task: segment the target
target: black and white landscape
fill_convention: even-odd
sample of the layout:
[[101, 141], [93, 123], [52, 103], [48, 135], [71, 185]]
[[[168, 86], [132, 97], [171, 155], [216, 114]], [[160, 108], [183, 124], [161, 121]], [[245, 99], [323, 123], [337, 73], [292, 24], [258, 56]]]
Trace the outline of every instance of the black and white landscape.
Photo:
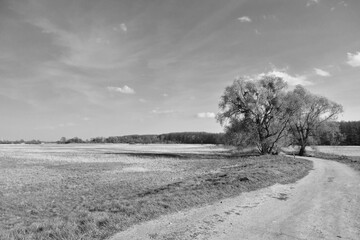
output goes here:
[[360, 239], [360, 84], [360, 2], [355, 0], [44, 0], [0, 0], [0, 239], [8, 240], [149, 239], [161, 240], [168, 239]]

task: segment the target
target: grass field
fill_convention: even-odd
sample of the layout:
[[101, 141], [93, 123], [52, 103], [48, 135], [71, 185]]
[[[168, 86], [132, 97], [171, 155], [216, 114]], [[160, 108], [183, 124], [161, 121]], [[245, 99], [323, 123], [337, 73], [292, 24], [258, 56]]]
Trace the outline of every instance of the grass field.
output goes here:
[[229, 149], [208, 145], [93, 145], [0, 145], [0, 239], [105, 239], [115, 232], [123, 230], [136, 223], [157, 217], [161, 215], [204, 204], [252, 190], [274, 184], [278, 182], [283, 183], [293, 182], [306, 175], [312, 167], [311, 161], [297, 160], [281, 156], [243, 157], [236, 155]]
[[360, 171], [360, 146], [316, 146], [312, 147], [307, 150], [311, 156], [327, 159], [343, 163], [348, 165], [358, 171]]
[[360, 146], [315, 146], [311, 148], [312, 151], [316, 151], [325, 153], [329, 154], [333, 154], [346, 156], [353, 157], [360, 157]]

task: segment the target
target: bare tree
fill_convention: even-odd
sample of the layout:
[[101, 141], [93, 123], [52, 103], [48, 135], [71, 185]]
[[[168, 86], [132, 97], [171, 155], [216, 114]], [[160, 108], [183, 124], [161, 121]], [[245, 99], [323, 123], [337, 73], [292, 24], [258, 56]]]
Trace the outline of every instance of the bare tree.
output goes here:
[[261, 79], [257, 80], [249, 80], [243, 79], [235, 80], [231, 86], [226, 87], [219, 104], [219, 112], [216, 119], [225, 127], [226, 135], [232, 137], [236, 145], [248, 145], [255, 144], [261, 154], [269, 154], [277, 147], [277, 143], [283, 138], [287, 130], [290, 119], [294, 112], [287, 100], [290, 96], [285, 91], [287, 85], [282, 79], [274, 76], [265, 76]]
[[291, 120], [290, 129], [293, 139], [292, 138], [293, 143], [300, 146], [299, 155], [304, 156], [306, 147], [310, 144], [312, 139], [317, 133], [319, 128], [327, 122], [336, 120], [337, 117], [343, 110], [342, 106], [336, 103], [331, 101], [324, 97], [315, 95], [311, 93], [302, 86], [298, 85], [294, 90], [291, 97], [290, 101], [290, 105], [297, 110], [295, 114]]

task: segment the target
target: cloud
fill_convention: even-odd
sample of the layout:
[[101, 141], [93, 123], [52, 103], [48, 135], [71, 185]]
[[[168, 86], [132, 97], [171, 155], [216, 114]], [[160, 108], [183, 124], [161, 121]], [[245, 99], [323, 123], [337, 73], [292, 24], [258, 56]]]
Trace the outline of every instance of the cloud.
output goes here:
[[252, 22], [252, 21], [248, 16], [244, 16], [237, 19], [244, 23], [245, 22]]
[[72, 127], [76, 126], [78, 124], [76, 124], [72, 122], [67, 122], [69, 123], [61, 123], [55, 126], [38, 126], [33, 129], [36, 130], [53, 130], [61, 128]]
[[353, 67], [360, 67], [360, 52], [358, 52], [353, 54], [351, 53], [347, 53], [348, 60], [347, 63], [348, 64]]
[[120, 28], [123, 30], [121, 31], [127, 32], [128, 29], [125, 23], [122, 23], [120, 26]]
[[82, 119], [85, 121], [89, 121], [91, 119], [88, 117], [83, 117]]
[[73, 47], [81, 45], [80, 41], [75, 34], [73, 34], [58, 27], [47, 19], [45, 18], [40, 18], [32, 21], [29, 21], [29, 23], [41, 29], [42, 33], [51, 34], [52, 34], [56, 37], [54, 37], [54, 42], [60, 46], [69, 47], [73, 46]]
[[170, 96], [166, 93], [163, 93], [162, 95], [163, 97], [167, 97]]
[[267, 73], [262, 73], [257, 76], [259, 78], [266, 76], [273, 76], [281, 78], [290, 85], [294, 86], [297, 85], [304, 85], [304, 86], [308, 85], [312, 85], [312, 82], [311, 82], [307, 80], [307, 76], [303, 75], [291, 75], [284, 71], [283, 71], [275, 69]]
[[117, 92], [125, 94], [133, 94], [135, 93], [134, 89], [131, 88], [126, 85], [125, 86], [121, 88], [122, 87], [113, 87], [111, 86], [107, 87], [108, 91], [113, 92]]
[[60, 128], [65, 127], [71, 127], [76, 126], [76, 124], [72, 122], [67, 122], [69, 123], [62, 123], [58, 124], [58, 127], [62, 127]]
[[35, 130], [53, 130], [57, 128], [54, 126], [38, 126], [33, 129]]
[[305, 5], [308, 7], [315, 4], [319, 4], [320, 0], [308, 0], [307, 4]]
[[275, 16], [277, 15], [264, 15], [262, 16], [264, 20], [277, 20], [279, 19]]
[[315, 73], [320, 76], [324, 77], [328, 77], [332, 75], [328, 72], [318, 68], [314, 68]]
[[139, 102], [144, 103], [148, 102], [145, 100], [146, 99], [141, 98], [140, 97]]
[[157, 114], [171, 114], [176, 112], [176, 111], [171, 109], [169, 110], [163, 110], [155, 109], [151, 111], [152, 113]]
[[[66, 30], [45, 18], [37, 18], [32, 20], [28, 20], [29, 23], [40, 29], [42, 33], [51, 35], [53, 40], [53, 44], [62, 48], [63, 52], [59, 58], [60, 63], [70, 66], [91, 68], [98, 69], [112, 69], [118, 67], [122, 64], [118, 60], [121, 55], [121, 49], [115, 47], [117, 41], [113, 41], [114, 36], [105, 29], [94, 27], [91, 28], [92, 35], [86, 37], [78, 32]], [[122, 24], [116, 28], [119, 31], [127, 31], [127, 26]]]
[[112, 28], [113, 30], [117, 32], [122, 31], [125, 33], [128, 31], [128, 28], [126, 24], [125, 23], [121, 23], [121, 24]]
[[344, 1], [339, 2], [338, 4], [343, 6], [346, 7], [349, 5]]
[[216, 114], [215, 116], [215, 113], [211, 112], [200, 112], [202, 113], [198, 113], [196, 116], [199, 118], [215, 118]]

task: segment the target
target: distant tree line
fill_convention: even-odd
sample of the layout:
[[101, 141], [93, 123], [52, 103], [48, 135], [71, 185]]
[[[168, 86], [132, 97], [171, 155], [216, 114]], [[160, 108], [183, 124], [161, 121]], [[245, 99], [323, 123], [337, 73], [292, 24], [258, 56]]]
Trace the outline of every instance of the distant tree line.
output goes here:
[[[63, 137], [55, 143], [61, 144], [80, 143], [115, 143], [138, 144], [219, 144], [234, 145], [233, 133], [226, 132], [226, 134], [220, 133], [194, 132], [177, 132], [173, 133], [169, 133], [156, 135], [129, 135], [121, 136], [99, 137], [84, 140], [78, 137], [75, 137], [67, 139]], [[316, 145], [360, 145], [360, 121], [345, 121], [337, 122], [333, 121], [325, 124], [318, 128], [317, 132], [314, 135], [311, 140], [311, 144]], [[44, 141], [36, 140], [22, 140], [0, 140], [0, 144], [40, 144]]]
[[339, 123], [339, 126], [340, 132], [343, 136], [340, 143], [342, 145], [360, 145], [360, 121], [349, 121], [345, 122], [343, 121]]
[[320, 145], [351, 145], [353, 146], [360, 145], [360, 121], [342, 121], [338, 122], [330, 122], [325, 125], [321, 128], [319, 130], [317, 134], [317, 139], [315, 139], [315, 144]]
[[40, 144], [43, 142], [39, 140], [30, 140], [26, 141], [22, 139], [20, 140], [13, 140], [15, 141], [9, 140], [0, 140], [0, 144]]
[[[225, 134], [221, 133], [193, 132], [176, 132], [174, 133], [170, 133], [155, 135], [129, 135], [121, 136], [99, 137], [84, 140], [78, 137], [68, 138], [62, 137], [57, 143], [61, 144], [80, 143], [116, 143], [139, 144], [219, 144], [226, 144], [230, 145], [233, 144], [233, 139]], [[320, 127], [313, 138], [311, 143], [315, 145], [360, 145], [360, 121], [345, 121], [337, 122], [333, 121], [327, 123]], [[36, 140], [22, 140], [0, 140], [0, 144], [40, 144], [44, 141]]]
[[76, 137], [69, 139], [62, 137], [57, 143], [61, 144], [78, 143], [116, 143], [139, 144], [176, 144], [224, 144], [224, 134], [220, 133], [194, 132], [174, 132], [176, 133], [171, 133], [156, 135], [132, 135], [118, 136], [102, 137], [98, 137], [92, 138], [88, 140], [83, 140], [80, 138]]

